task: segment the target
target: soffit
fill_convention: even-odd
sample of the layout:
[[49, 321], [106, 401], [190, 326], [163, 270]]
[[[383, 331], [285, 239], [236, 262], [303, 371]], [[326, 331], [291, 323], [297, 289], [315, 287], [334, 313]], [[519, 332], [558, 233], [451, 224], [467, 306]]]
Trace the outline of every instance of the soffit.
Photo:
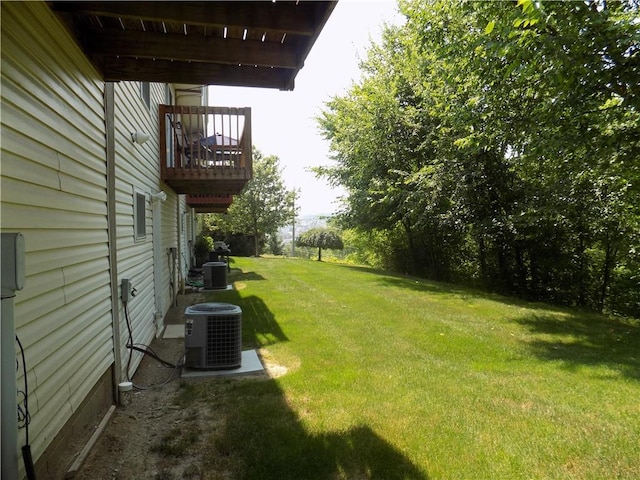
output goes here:
[[210, 85], [249, 86], [293, 90], [296, 76], [337, 2], [333, 1], [238, 1], [182, 2], [116, 1], [92, 2], [73, 1], [69, 2], [49, 2], [50, 7], [65, 23], [86, 55], [102, 73], [105, 81], [140, 81]]

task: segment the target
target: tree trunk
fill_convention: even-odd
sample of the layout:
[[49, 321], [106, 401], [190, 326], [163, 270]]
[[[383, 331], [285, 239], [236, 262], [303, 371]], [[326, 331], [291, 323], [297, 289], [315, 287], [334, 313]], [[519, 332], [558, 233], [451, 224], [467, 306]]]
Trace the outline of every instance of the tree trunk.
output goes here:
[[523, 250], [519, 244], [515, 241], [515, 258], [517, 267], [518, 277], [518, 293], [522, 295], [524, 293], [529, 295], [529, 285], [527, 285], [527, 272], [524, 259], [524, 254]]
[[318, 249], [318, 261], [322, 261], [321, 254], [321, 250], [322, 250], [320, 246]]
[[479, 234], [477, 239], [478, 245], [478, 254], [479, 258], [478, 259], [480, 271], [480, 275], [483, 285], [488, 286], [488, 276], [486, 258], [486, 248], [483, 234]]
[[409, 249], [409, 255], [410, 259], [408, 267], [410, 268], [410, 273], [415, 275], [416, 271], [416, 265], [419, 263], [417, 259], [417, 251], [410, 222], [406, 219], [402, 219], [401, 223], [404, 229], [407, 238], [407, 242]]
[[254, 236], [254, 251], [255, 257], [259, 257], [259, 239], [258, 216], [254, 211], [251, 216], [252, 217], [252, 221]]
[[587, 296], [585, 279], [587, 275], [586, 268], [585, 256], [584, 235], [579, 233], [578, 249], [576, 253], [578, 257], [578, 293], [577, 304], [582, 307], [586, 305], [586, 296]]
[[501, 237], [498, 241], [494, 242], [497, 251], [496, 253], [498, 265], [498, 273], [499, 271], [497, 282], [501, 292], [513, 293], [513, 289], [507, 254], [507, 246]]
[[617, 248], [613, 246], [611, 240], [607, 237], [605, 249], [605, 256], [603, 268], [601, 289], [598, 307], [599, 311], [603, 311], [611, 279], [611, 273], [613, 269], [617, 252]]

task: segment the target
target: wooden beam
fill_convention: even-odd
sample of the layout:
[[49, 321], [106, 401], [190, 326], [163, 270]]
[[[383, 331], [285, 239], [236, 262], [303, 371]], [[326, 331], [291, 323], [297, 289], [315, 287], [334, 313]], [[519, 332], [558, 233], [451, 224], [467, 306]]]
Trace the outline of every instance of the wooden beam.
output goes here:
[[194, 25], [237, 26], [310, 36], [317, 33], [317, 22], [322, 20], [322, 12], [333, 9], [335, 2], [317, 1], [308, 0], [297, 3], [292, 1], [280, 1], [274, 2], [254, 1], [176, 2], [105, 1], [51, 2], [52, 8], [57, 11], [78, 14], [138, 19], [147, 21], [190, 24]]
[[283, 90], [293, 90], [294, 80], [297, 71], [289, 69], [201, 63], [163, 60], [105, 57], [101, 61], [105, 81], [144, 81], [166, 83], [181, 83], [205, 85], [249, 86], [253, 87], [276, 88]]
[[123, 30], [118, 31], [94, 29], [85, 38], [85, 45], [92, 55], [105, 56], [117, 56], [217, 63], [233, 65], [253, 65], [291, 69], [298, 69], [302, 67], [298, 58], [296, 45], [292, 42], [282, 43], [255, 42], [223, 38], [194, 36]]
[[[103, 435], [116, 409], [116, 405], [111, 405], [104, 416], [96, 429], [92, 434], [89, 440], [78, 455], [64, 477], [68, 479], [75, 477], [91, 452], [94, 446]], [[116, 348], [121, 348], [118, 344]]]

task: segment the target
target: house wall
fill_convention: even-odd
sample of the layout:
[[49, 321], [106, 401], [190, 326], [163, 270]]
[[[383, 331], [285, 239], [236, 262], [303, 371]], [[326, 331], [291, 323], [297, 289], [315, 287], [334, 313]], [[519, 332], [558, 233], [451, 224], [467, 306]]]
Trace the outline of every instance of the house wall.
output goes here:
[[[153, 240], [151, 206], [151, 195], [159, 191], [154, 166], [154, 146], [157, 152], [157, 142], [154, 137], [154, 132], [149, 129], [152, 124], [152, 113], [139, 96], [139, 82], [120, 82], [115, 84], [116, 194], [117, 270], [119, 283], [125, 278], [130, 279], [137, 293], [125, 308], [120, 302], [120, 347], [122, 362], [122, 379], [130, 378], [141, 360], [142, 354], [134, 351], [129, 361], [131, 352], [126, 346], [129, 341], [128, 335], [127, 316], [130, 319], [134, 343], [148, 343], [155, 337], [154, 318], [155, 308], [153, 278]], [[146, 195], [146, 208], [145, 219], [147, 235], [144, 239], [136, 240], [134, 226], [134, 195], [137, 190]], [[133, 131], [143, 131], [151, 135], [151, 139], [143, 145], [134, 144], [130, 139]], [[125, 371], [129, 362], [129, 374]]]
[[181, 275], [180, 285], [183, 289], [186, 281], [191, 264], [191, 248], [193, 235], [192, 230], [192, 209], [185, 205], [181, 209], [179, 218], [180, 232], [180, 266], [182, 277]]
[[176, 297], [179, 292], [179, 280], [181, 276], [179, 260], [179, 241], [178, 237], [179, 233], [179, 223], [178, 225], [180, 202], [171, 202], [170, 208], [163, 208], [161, 213], [162, 225], [162, 247], [161, 251], [163, 256], [161, 262], [163, 270], [167, 270], [163, 278], [162, 291], [164, 292], [162, 304], [164, 308], [170, 307], [175, 301]]
[[[105, 129], [103, 97], [105, 84], [44, 3], [2, 2], [2, 55], [1, 78], [2, 113], [0, 203], [2, 232], [19, 231], [24, 234], [26, 247], [26, 287], [15, 298], [16, 332], [25, 348], [31, 420], [29, 431], [33, 458], [38, 460], [67, 422], [74, 416], [97, 385], [112, 378], [108, 372], [113, 362], [106, 196]], [[19, 430], [19, 444], [24, 445], [24, 430]], [[24, 385], [20, 367], [17, 386]]]
[[[185, 202], [184, 196], [179, 196], [160, 180], [158, 105], [165, 102], [165, 86], [161, 84], [150, 84], [150, 108], [139, 97], [140, 82], [118, 82], [115, 87], [116, 186], [117, 260], [118, 281], [128, 277], [137, 291], [137, 295], [128, 303], [127, 308], [121, 303], [120, 322], [121, 337], [119, 346], [122, 360], [122, 379], [127, 377], [126, 371], [128, 362], [130, 378], [142, 359], [143, 353], [127, 349], [128, 337], [127, 316], [130, 322], [134, 343], [148, 344], [162, 331], [162, 321], [177, 294], [178, 266], [177, 248], [179, 243], [177, 219], [179, 209], [184, 208]], [[135, 191], [144, 192], [147, 198], [146, 219], [147, 236], [137, 241], [134, 232], [133, 201]], [[166, 193], [167, 199], [160, 202], [161, 233], [158, 237], [153, 230], [153, 195], [162, 191]], [[143, 131], [150, 134], [150, 140], [141, 145], [131, 142], [131, 134], [135, 131]], [[154, 242], [159, 238], [159, 253], [154, 260]], [[161, 298], [155, 299], [158, 291]], [[160, 272], [156, 279], [154, 272]], [[154, 281], [159, 283], [157, 290]], [[172, 254], [170, 248], [176, 249]]]
[[[160, 181], [157, 103], [165, 103], [165, 85], [151, 84], [150, 108], [139, 97], [139, 82], [114, 83], [115, 191], [109, 191], [107, 156], [105, 83], [44, 2], [2, 2], [1, 128], [0, 226], [3, 232], [23, 232], [26, 245], [26, 287], [15, 298], [16, 331], [25, 349], [31, 420], [28, 434], [39, 478], [54, 478], [54, 460], [78, 453], [69, 451], [70, 439], [89, 438], [93, 428], [114, 398], [114, 383], [124, 379], [129, 355], [126, 318], [130, 318], [134, 343], [149, 344], [162, 329], [162, 321], [172, 303], [180, 279], [179, 257], [172, 267], [170, 249], [186, 243], [177, 223], [186, 207], [184, 196], [179, 196]], [[134, 239], [134, 193], [137, 189], [146, 194], [146, 238]], [[120, 300], [121, 288], [116, 288], [118, 299], [112, 299], [111, 275], [119, 286], [122, 278], [129, 278], [138, 292], [126, 309]], [[154, 232], [152, 195], [164, 190], [168, 197], [159, 206], [161, 234]], [[133, 131], [149, 132], [151, 139], [141, 146], [130, 141]], [[132, 376], [143, 356], [135, 352], [129, 370]], [[109, 198], [114, 198], [115, 216], [109, 216]], [[159, 253], [154, 260], [153, 239], [159, 240]], [[115, 245], [109, 243], [110, 223], [114, 228]], [[25, 443], [24, 430], [19, 430], [19, 446]], [[121, 357], [120, 368], [116, 368], [116, 353]], [[18, 386], [23, 386], [23, 377], [18, 373]], [[19, 461], [21, 475], [25, 472]]]

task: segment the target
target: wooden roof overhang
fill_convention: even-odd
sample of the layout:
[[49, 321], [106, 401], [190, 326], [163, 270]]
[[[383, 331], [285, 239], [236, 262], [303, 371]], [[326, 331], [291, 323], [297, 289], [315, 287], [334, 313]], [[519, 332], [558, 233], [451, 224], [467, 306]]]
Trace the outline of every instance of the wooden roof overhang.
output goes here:
[[337, 2], [336, 1], [220, 1], [198, 2], [104, 1], [53, 1], [47, 3], [68, 27], [85, 54], [103, 75], [105, 81], [140, 81], [210, 85], [246, 86], [293, 90], [296, 76]]

